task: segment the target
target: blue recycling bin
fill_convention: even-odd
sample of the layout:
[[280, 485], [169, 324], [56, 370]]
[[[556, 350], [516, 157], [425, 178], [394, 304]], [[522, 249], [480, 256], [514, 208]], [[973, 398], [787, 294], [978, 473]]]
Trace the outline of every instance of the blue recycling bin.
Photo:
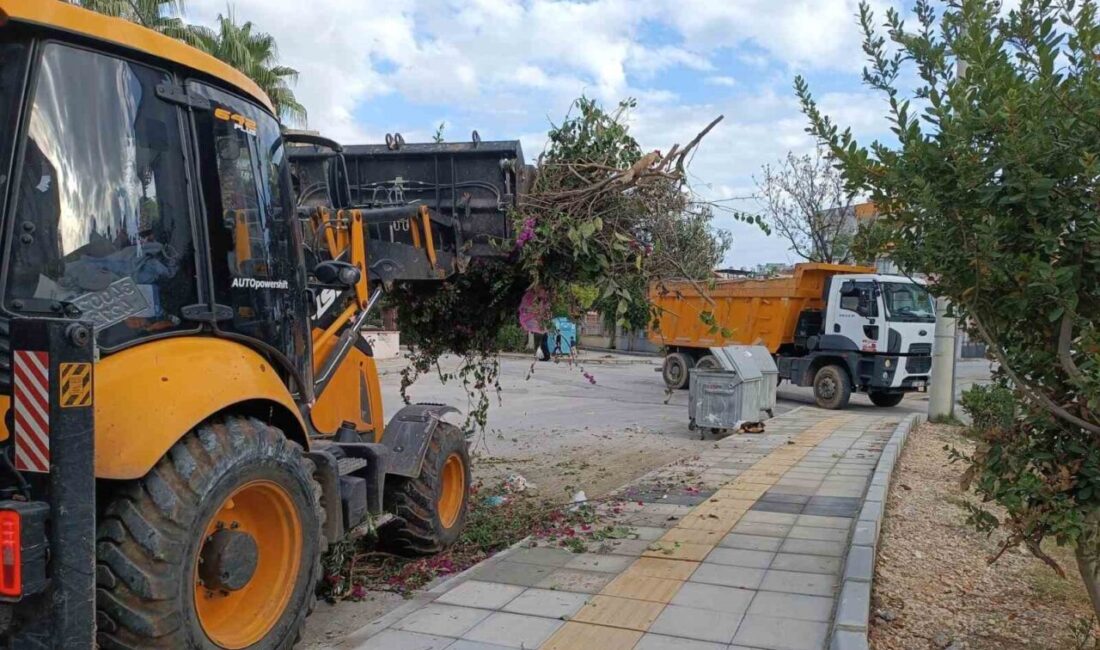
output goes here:
[[552, 329], [548, 334], [548, 346], [551, 353], [570, 354], [571, 350], [576, 347], [577, 339], [577, 328], [575, 324], [565, 317], [558, 317], [551, 320]]

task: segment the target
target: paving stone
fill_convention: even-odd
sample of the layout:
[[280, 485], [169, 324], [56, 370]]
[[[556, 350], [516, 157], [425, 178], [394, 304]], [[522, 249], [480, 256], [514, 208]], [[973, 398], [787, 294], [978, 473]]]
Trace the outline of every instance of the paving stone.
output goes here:
[[597, 648], [601, 650], [631, 650], [642, 636], [641, 632], [637, 631], [570, 621], [563, 626], [540, 650], [587, 650], [591, 648]]
[[869, 618], [871, 591], [871, 583], [865, 582], [845, 581], [841, 594], [835, 621], [836, 626], [845, 629], [865, 632], [869, 624]]
[[665, 607], [664, 603], [645, 601], [605, 595], [598, 595], [593, 598], [573, 616], [572, 621], [629, 629], [645, 632], [654, 622]]
[[554, 570], [533, 586], [545, 589], [551, 589], [588, 594], [597, 593], [616, 577], [612, 573], [586, 571], [562, 568]]
[[464, 640], [461, 639], [456, 641], [451, 645], [447, 646], [445, 650], [511, 650], [508, 646], [504, 646], [480, 642]]
[[525, 586], [533, 586], [554, 571], [554, 567], [522, 563], [516, 563], [508, 561], [501, 561], [479, 568], [470, 577], [480, 581], [501, 583]]
[[723, 538], [719, 544], [721, 547], [763, 551], [777, 551], [783, 540], [781, 537], [767, 537], [755, 535], [749, 535], [737, 533], [731, 533]]
[[846, 543], [842, 541], [825, 541], [787, 538], [782, 544], [779, 552], [838, 557], [842, 556], [846, 549]]
[[773, 488], [760, 497], [760, 501], [794, 504], [804, 504], [810, 501], [812, 497], [806, 495], [788, 494], [782, 493]]
[[691, 582], [696, 582], [748, 589], [756, 589], [764, 578], [765, 570], [756, 568], [740, 567], [707, 563], [703, 563], [690, 578]]
[[796, 525], [829, 528], [835, 528], [848, 530], [854, 521], [852, 518], [805, 515], [801, 515], [796, 522]]
[[807, 595], [765, 591], [760, 591], [753, 600], [747, 613], [751, 615], [773, 616], [779, 614], [786, 618], [824, 622], [830, 621], [834, 605], [834, 598]]
[[751, 615], [746, 615], [733, 640], [736, 644], [780, 650], [823, 650], [829, 627], [824, 623], [786, 618]]
[[701, 583], [687, 582], [680, 589], [672, 600], [670, 604], [686, 607], [731, 613], [740, 613], [747, 610], [756, 592], [752, 590]]
[[647, 557], [642, 557], [635, 561], [623, 575], [634, 575], [681, 581], [687, 580], [699, 565], [699, 562]]
[[880, 521], [882, 514], [882, 502], [865, 502], [859, 514], [859, 521]]
[[845, 565], [844, 572], [844, 581], [854, 580], [870, 582], [873, 578], [875, 553], [873, 547], [865, 546], [852, 546], [849, 551]]
[[774, 552], [753, 550], [723, 548], [719, 547], [714, 550], [706, 557], [706, 561], [711, 563], [756, 568], [768, 568], [774, 556]]
[[727, 646], [722, 644], [699, 641], [677, 637], [673, 637], [646, 633], [632, 650], [727, 650]]
[[834, 630], [830, 646], [830, 650], [869, 650], [868, 639], [866, 633], [848, 631], [846, 630]]
[[433, 602], [441, 604], [450, 604], [488, 609], [499, 609], [524, 591], [522, 586], [470, 580], [448, 591]]
[[836, 575], [840, 574], [841, 566], [840, 558], [823, 556], [785, 553], [779, 553], [774, 556], [769, 568], [778, 570]]
[[525, 591], [503, 607], [503, 611], [551, 618], [569, 618], [578, 611], [591, 596], [587, 594], [545, 589], [532, 588]]
[[876, 528], [874, 522], [857, 522], [851, 541], [851, 545], [873, 546], [877, 545], [877, 537], [875, 533]]
[[496, 644], [514, 648], [536, 648], [548, 639], [563, 624], [560, 620], [500, 612], [492, 614], [464, 635], [462, 639]]
[[576, 555], [568, 550], [554, 548], [542, 547], [521, 549], [512, 553], [508, 557], [506, 561], [555, 567], [559, 567], [563, 566], [572, 560]]
[[758, 501], [753, 506], [750, 512], [800, 514], [805, 506], [801, 504], [766, 501]]
[[833, 528], [825, 528], [808, 526], [794, 525], [786, 536], [791, 539], [798, 539], [824, 541], [847, 541], [848, 533], [847, 529]]
[[781, 524], [772, 524], [749, 521], [739, 521], [730, 532], [740, 534], [777, 537], [781, 538], [786, 536], [792, 526]]
[[[625, 539], [623, 540], [612, 540], [604, 543], [599, 549], [600, 553], [605, 553], [635, 557], [639, 556], [647, 550], [652, 541], [641, 539]], [[658, 529], [664, 532], [668, 532], [664, 529]]]
[[768, 569], [758, 587], [763, 590], [823, 596], [832, 596], [836, 593], [837, 580], [836, 576], [801, 572], [793, 572], [774, 569]]
[[407, 616], [392, 627], [396, 629], [430, 635], [457, 637], [461, 636], [475, 625], [491, 614], [487, 610], [434, 603], [429, 604]]
[[630, 528], [630, 533], [637, 536], [636, 539], [650, 541], [658, 539], [667, 532], [667, 529], [660, 527], [634, 526]]
[[648, 630], [654, 633], [720, 643], [729, 643], [737, 630], [741, 615], [669, 604]]
[[676, 580], [671, 580], [638, 575], [622, 574], [613, 580], [601, 591], [601, 595], [608, 595], [665, 603], [669, 602], [679, 589], [683, 582]]
[[420, 634], [412, 632], [391, 629], [387, 629], [367, 639], [363, 644], [356, 646], [353, 650], [441, 650], [451, 644], [455, 640], [452, 638]]
[[743, 516], [742, 521], [747, 522], [771, 524], [789, 526], [794, 524], [797, 520], [797, 516], [793, 514], [770, 512], [763, 512], [749, 511]]
[[619, 573], [626, 569], [635, 559], [621, 555], [611, 555], [587, 553], [572, 556], [574, 557], [563, 568], [570, 569], [615, 573]]

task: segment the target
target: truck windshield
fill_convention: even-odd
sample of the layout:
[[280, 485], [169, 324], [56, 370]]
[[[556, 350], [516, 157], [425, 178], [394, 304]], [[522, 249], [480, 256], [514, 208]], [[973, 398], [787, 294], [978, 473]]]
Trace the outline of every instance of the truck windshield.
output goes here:
[[99, 345], [109, 349], [140, 337], [185, 327], [179, 316], [181, 306], [197, 302], [193, 243], [180, 124], [176, 108], [156, 97], [155, 86], [171, 81], [167, 73], [116, 58], [54, 43], [43, 47], [15, 199], [5, 303], [10, 311], [56, 313], [64, 308], [94, 323]]
[[888, 320], [899, 322], [935, 322], [935, 313], [933, 303], [930, 295], [924, 287], [916, 283], [884, 282], [881, 286]]

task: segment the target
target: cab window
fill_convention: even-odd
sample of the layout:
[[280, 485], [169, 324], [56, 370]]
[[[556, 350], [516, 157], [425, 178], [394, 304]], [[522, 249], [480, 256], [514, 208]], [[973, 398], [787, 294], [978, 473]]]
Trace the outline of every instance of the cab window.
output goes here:
[[42, 48], [28, 121], [11, 223], [12, 239], [5, 298], [6, 308], [15, 312], [67, 313], [93, 322], [100, 347], [112, 348], [143, 337], [191, 326], [181, 319], [182, 306], [197, 302], [193, 237], [178, 109], [156, 97], [156, 85], [170, 81], [167, 73], [114, 57], [50, 42]]
[[278, 123], [269, 115], [249, 103], [209, 85], [193, 81], [187, 84], [188, 93], [210, 100], [211, 108], [194, 112], [209, 236], [215, 302], [232, 310], [232, 318], [218, 323], [219, 327], [264, 341], [292, 359], [308, 359], [308, 340], [304, 313], [304, 277], [293, 226], [294, 211], [284, 190], [289, 174]]

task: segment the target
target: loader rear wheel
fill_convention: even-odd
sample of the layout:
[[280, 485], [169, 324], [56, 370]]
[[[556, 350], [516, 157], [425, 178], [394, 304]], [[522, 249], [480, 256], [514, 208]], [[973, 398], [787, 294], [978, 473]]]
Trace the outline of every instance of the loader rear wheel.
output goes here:
[[466, 525], [469, 491], [471, 480], [470, 463], [465, 436], [459, 428], [441, 421], [436, 427], [428, 444], [420, 475], [414, 478], [388, 477], [385, 495], [386, 510], [394, 514], [397, 519], [379, 531], [380, 541], [387, 549], [405, 555], [422, 555], [435, 553], [456, 542]]
[[321, 533], [324, 518], [318, 484], [312, 479], [313, 465], [282, 432], [255, 419], [230, 417], [202, 425], [179, 441], [144, 478], [118, 487], [99, 522], [97, 537], [97, 616], [99, 645], [105, 648], [289, 649], [294, 645], [314, 604], [314, 588], [320, 575]]

